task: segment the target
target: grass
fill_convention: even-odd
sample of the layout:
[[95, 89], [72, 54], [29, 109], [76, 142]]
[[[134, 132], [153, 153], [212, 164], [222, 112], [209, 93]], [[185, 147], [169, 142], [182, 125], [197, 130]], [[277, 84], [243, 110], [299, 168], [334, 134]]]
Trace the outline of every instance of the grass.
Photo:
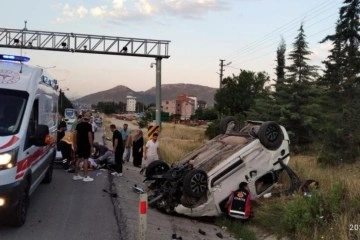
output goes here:
[[[349, 165], [343, 165], [336, 167], [328, 167], [317, 164], [316, 160], [316, 156], [306, 155], [297, 155], [292, 157], [289, 164], [292, 169], [299, 175], [302, 180], [311, 179], [317, 180], [320, 184], [320, 188], [315, 192], [310, 199], [299, 194], [292, 196], [283, 196], [279, 198], [261, 199], [256, 200], [253, 205], [254, 216], [247, 225], [225, 218], [219, 219], [218, 224], [222, 226], [226, 226], [238, 239], [257, 239], [253, 227], [272, 233], [280, 238], [286, 236], [295, 240], [320, 239], [349, 240], [360, 239], [360, 230], [356, 230], [350, 231], [350, 225], [360, 225], [360, 162]], [[170, 164], [180, 160], [188, 153], [200, 146], [206, 141], [203, 128], [169, 124], [163, 124], [159, 137], [161, 152], [161, 158]], [[287, 178], [282, 176], [279, 182], [285, 185], [287, 184]]]
[[344, 165], [337, 167], [325, 167], [317, 164], [314, 156], [299, 156], [292, 157], [289, 166], [300, 176], [302, 180], [309, 179], [316, 179], [320, 184], [320, 188], [314, 192], [311, 198], [305, 197], [300, 194], [292, 196], [285, 196], [278, 198], [257, 200], [260, 206], [254, 209], [255, 214], [254, 223], [275, 233], [280, 236], [289, 236], [295, 239], [303, 240], [308, 239], [360, 239], [360, 231], [349, 231], [350, 224], [354, 224], [360, 221], [360, 188], [360, 179], [358, 174], [360, 166], [360, 163], [349, 165]]

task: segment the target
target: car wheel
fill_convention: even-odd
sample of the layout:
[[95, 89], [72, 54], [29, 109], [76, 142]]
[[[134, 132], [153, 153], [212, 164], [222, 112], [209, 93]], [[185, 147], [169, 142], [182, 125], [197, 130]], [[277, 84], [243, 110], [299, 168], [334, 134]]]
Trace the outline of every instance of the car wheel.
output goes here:
[[257, 134], [260, 141], [262, 145], [266, 148], [270, 150], [274, 150], [278, 149], [281, 145], [284, 138], [283, 133], [280, 126], [277, 123], [273, 122], [266, 122], [261, 125]]
[[26, 182], [24, 185], [23, 189], [19, 194], [19, 200], [14, 210], [9, 217], [5, 224], [12, 227], [18, 227], [22, 226], [25, 222], [26, 221], [27, 211], [29, 203], [28, 183]]
[[227, 116], [223, 118], [220, 123], [220, 130], [221, 134], [226, 134], [227, 131], [229, 127], [232, 127], [233, 132], [234, 131], [238, 131], [240, 130], [239, 126], [239, 122], [238, 121], [235, 117], [231, 116]]
[[183, 182], [183, 187], [184, 191], [189, 197], [200, 198], [206, 195], [207, 191], [207, 175], [203, 170], [199, 169], [193, 169], [185, 175]]
[[154, 160], [156, 161], [151, 162], [146, 169], [146, 170], [145, 174], [146, 178], [152, 178], [157, 175], [162, 175], [168, 171], [170, 169], [168, 165], [163, 161], [159, 160]]

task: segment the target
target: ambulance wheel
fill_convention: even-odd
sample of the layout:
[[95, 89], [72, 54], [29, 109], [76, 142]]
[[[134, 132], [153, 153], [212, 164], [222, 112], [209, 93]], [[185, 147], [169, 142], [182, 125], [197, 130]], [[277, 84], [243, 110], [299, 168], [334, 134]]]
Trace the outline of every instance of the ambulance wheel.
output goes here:
[[5, 224], [12, 227], [20, 227], [25, 223], [27, 214], [27, 211], [29, 203], [29, 190], [27, 180], [24, 185], [23, 189], [19, 194], [19, 200], [14, 210], [9, 217], [6, 223]]
[[233, 131], [237, 131], [236, 132], [240, 130], [239, 126], [239, 122], [238, 121], [235, 117], [231, 116], [227, 116], [223, 118], [220, 123], [220, 130], [221, 134], [226, 134], [228, 128], [231, 126]]
[[283, 133], [280, 126], [277, 123], [273, 122], [264, 122], [260, 127], [258, 132], [257, 135], [262, 145], [266, 148], [270, 150], [274, 150], [278, 149], [281, 145], [284, 139]]
[[206, 195], [207, 191], [207, 173], [200, 169], [193, 169], [185, 175], [183, 182], [183, 189], [187, 196], [196, 198], [200, 198]]
[[162, 175], [166, 173], [170, 168], [169, 169], [168, 163], [167, 165], [164, 161], [158, 160], [154, 160], [156, 161], [151, 162], [146, 169], [146, 170], [145, 174], [146, 178], [150, 179], [154, 177], [155, 176]]

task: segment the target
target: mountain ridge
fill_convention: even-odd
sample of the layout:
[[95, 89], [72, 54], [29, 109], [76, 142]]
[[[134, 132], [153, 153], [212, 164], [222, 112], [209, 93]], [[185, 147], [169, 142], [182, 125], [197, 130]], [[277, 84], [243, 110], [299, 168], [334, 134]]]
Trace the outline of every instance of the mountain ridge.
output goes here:
[[[73, 102], [82, 103], [86, 103], [95, 104], [99, 102], [107, 102], [111, 101], [118, 102], [126, 102], [126, 96], [132, 96], [136, 97], [137, 101], [146, 104], [155, 103], [156, 87], [153, 87], [145, 91], [135, 91], [123, 85], [119, 85], [115, 87], [107, 90], [106, 90], [89, 94], [75, 100]], [[206, 102], [208, 107], [212, 107], [214, 104], [214, 96], [217, 89], [206, 86], [196, 84], [178, 83], [176, 84], [162, 84], [161, 88], [162, 92], [162, 100], [171, 100], [176, 99], [176, 96], [184, 94], [191, 96], [197, 97], [198, 101], [201, 100]]]

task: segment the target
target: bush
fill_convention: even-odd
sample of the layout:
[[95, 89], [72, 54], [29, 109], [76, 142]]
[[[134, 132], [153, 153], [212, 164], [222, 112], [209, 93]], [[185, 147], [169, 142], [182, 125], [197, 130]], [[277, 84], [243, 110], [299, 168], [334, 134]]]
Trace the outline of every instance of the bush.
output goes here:
[[[294, 236], [297, 239], [317, 239], [326, 234], [328, 227], [334, 224], [339, 218], [338, 216], [345, 210], [346, 190], [343, 183], [339, 182], [335, 182], [331, 186], [327, 193], [323, 194], [315, 190], [312, 193], [312, 197], [307, 197], [300, 195], [301, 194], [291, 197], [284, 197], [267, 201], [265, 205], [256, 210], [254, 221], [272, 231], [280, 235]], [[334, 239], [341, 239], [341, 235], [334, 237]]]
[[210, 139], [214, 138], [215, 137], [220, 134], [220, 121], [218, 120], [216, 120], [212, 122], [207, 128], [205, 132], [205, 135]]

